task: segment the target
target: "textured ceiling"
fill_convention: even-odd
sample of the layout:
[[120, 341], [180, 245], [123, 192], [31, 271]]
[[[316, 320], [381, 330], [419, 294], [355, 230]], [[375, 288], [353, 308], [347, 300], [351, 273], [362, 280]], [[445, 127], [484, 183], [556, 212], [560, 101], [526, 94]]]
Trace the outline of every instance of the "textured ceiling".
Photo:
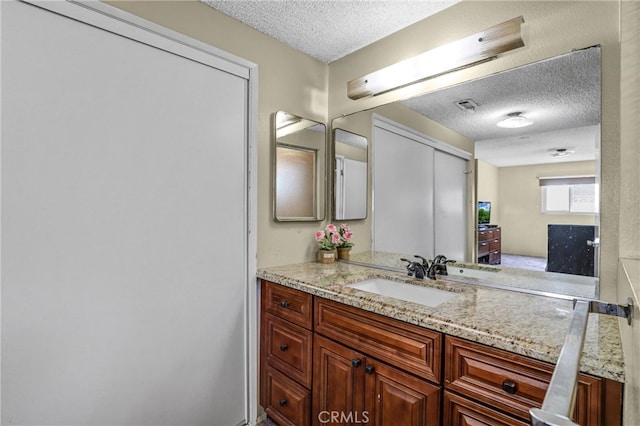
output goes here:
[[[408, 107], [475, 141], [475, 157], [498, 167], [570, 161], [591, 160], [595, 158], [600, 119], [600, 48], [587, 49], [511, 70], [421, 96], [405, 102]], [[200, 0], [205, 4], [259, 31], [324, 62], [329, 63], [450, 6], [460, 1], [402, 0], [276, 0]], [[502, 129], [494, 125], [511, 112], [520, 112], [534, 121], [533, 125], [519, 129]], [[460, 110], [454, 102], [470, 98], [480, 106], [474, 114]], [[551, 157], [551, 152], [562, 148], [576, 152], [565, 157]]]
[[[565, 161], [594, 160], [596, 153], [596, 137], [599, 132], [600, 114], [600, 48], [592, 48], [574, 52], [544, 61], [524, 66], [404, 101], [405, 105], [441, 124], [476, 141], [475, 157], [499, 167]], [[518, 129], [497, 128], [496, 123], [512, 112], [520, 112], [535, 123], [530, 126]], [[479, 106], [474, 113], [463, 111], [454, 103], [465, 99], [471, 99]], [[574, 150], [575, 154], [564, 157], [551, 157], [549, 152], [559, 148]]]
[[442, 1], [422, 0], [394, 0], [390, 1], [376, 0], [280, 0], [276, 1], [268, 0], [200, 0], [210, 7], [319, 60], [326, 63], [332, 62], [380, 39], [442, 10], [461, 0]]

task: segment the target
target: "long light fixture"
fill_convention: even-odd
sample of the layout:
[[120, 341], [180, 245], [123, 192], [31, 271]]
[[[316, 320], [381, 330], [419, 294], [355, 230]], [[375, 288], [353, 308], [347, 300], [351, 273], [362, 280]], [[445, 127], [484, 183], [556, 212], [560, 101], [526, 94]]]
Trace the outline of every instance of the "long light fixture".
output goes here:
[[523, 116], [521, 112], [514, 112], [508, 114], [506, 118], [496, 123], [496, 126], [503, 128], [509, 128], [509, 129], [525, 127], [533, 124], [533, 121], [524, 116]]
[[354, 100], [365, 97], [378, 95], [413, 84], [451, 72], [459, 70], [495, 59], [500, 54], [524, 46], [521, 34], [521, 25], [525, 20], [520, 16], [464, 38], [441, 46], [384, 68], [357, 79], [352, 80], [347, 83], [347, 91], [348, 97]]

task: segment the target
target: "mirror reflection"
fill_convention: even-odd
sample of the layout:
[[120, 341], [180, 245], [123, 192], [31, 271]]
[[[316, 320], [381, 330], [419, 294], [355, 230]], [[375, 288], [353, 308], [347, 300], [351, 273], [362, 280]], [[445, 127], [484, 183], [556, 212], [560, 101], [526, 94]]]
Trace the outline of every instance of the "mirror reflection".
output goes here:
[[368, 142], [366, 137], [357, 134], [343, 129], [334, 129], [334, 136], [334, 219], [339, 220], [365, 219], [367, 215], [368, 185]]
[[[471, 190], [466, 200], [469, 208], [467, 234], [469, 245], [466, 262], [495, 266], [504, 271], [524, 274], [555, 282], [571, 282], [575, 289], [548, 288], [544, 290], [588, 297], [597, 297], [599, 236], [599, 192], [600, 94], [600, 48], [595, 46], [426, 94], [415, 98], [355, 114], [352, 119], [361, 121], [363, 116], [381, 115], [439, 141], [474, 153], [474, 163], [469, 169]], [[373, 263], [394, 263], [386, 257], [373, 252], [362, 255], [361, 260]], [[373, 210], [372, 249], [376, 247], [375, 229], [380, 220]], [[376, 152], [377, 140], [374, 136], [371, 149]], [[341, 127], [351, 116], [337, 122]], [[485, 210], [491, 205], [490, 218]], [[373, 164], [372, 175], [377, 175]]]
[[325, 189], [326, 149], [326, 128], [324, 124], [281, 111], [274, 113], [273, 151], [274, 163], [274, 192], [273, 196], [274, 210], [274, 219], [278, 221], [318, 221], [324, 219], [325, 206], [324, 199]]

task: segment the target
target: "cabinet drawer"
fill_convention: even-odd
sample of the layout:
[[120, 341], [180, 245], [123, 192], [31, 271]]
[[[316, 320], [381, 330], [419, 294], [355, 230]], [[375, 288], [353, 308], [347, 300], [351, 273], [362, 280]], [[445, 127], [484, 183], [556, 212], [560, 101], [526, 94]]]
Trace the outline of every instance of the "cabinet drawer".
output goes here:
[[489, 249], [490, 251], [499, 250], [501, 249], [501, 241], [498, 239], [494, 239], [489, 242]]
[[501, 228], [497, 228], [493, 230], [493, 238], [498, 239], [502, 238], [501, 237]]
[[262, 311], [267, 312], [285, 319], [310, 330], [312, 323], [312, 295], [304, 292], [279, 285], [263, 280]]
[[311, 388], [312, 372], [312, 332], [308, 330], [272, 315], [267, 313], [262, 324], [264, 336], [263, 341], [266, 348], [266, 359], [269, 364], [281, 371], [307, 388]]
[[310, 421], [311, 396], [309, 391], [277, 371], [267, 366], [264, 371], [263, 380], [265, 380], [264, 388], [266, 391], [265, 399], [266, 403], [264, 408], [268, 416], [277, 422], [281, 426], [293, 426], [308, 425]]
[[478, 231], [478, 241], [485, 241], [492, 238], [493, 236], [493, 231], [485, 230], [483, 231]]
[[483, 256], [489, 254], [490, 250], [490, 243], [487, 241], [483, 241], [478, 243], [478, 256]]
[[438, 333], [383, 316], [321, 298], [315, 297], [314, 318], [315, 331], [354, 349], [412, 373], [418, 376], [437, 383], [441, 383], [441, 363], [442, 335]]
[[530, 424], [496, 411], [474, 402], [466, 398], [459, 396], [448, 391], [444, 392], [444, 425], [451, 426], [465, 426], [469, 425], [480, 426], [527, 426]]
[[[526, 420], [530, 420], [529, 409], [541, 406], [553, 371], [553, 365], [545, 363], [505, 351], [447, 336], [445, 342], [445, 356], [448, 361], [445, 370], [445, 387], [514, 415]], [[603, 384], [601, 379], [580, 374], [574, 417], [580, 425], [600, 425], [602, 416], [601, 409], [601, 400], [603, 393]]]

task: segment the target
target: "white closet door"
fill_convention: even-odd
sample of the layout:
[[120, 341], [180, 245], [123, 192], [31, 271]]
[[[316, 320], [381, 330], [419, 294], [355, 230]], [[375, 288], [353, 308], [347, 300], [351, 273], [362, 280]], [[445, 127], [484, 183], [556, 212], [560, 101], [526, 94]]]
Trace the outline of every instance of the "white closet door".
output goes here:
[[467, 168], [467, 161], [459, 157], [436, 150], [434, 160], [435, 181], [434, 194], [435, 224], [435, 252], [446, 256], [450, 259], [461, 261], [465, 260], [467, 240], [467, 182], [467, 176], [465, 172]]
[[24, 3], [2, 1], [2, 424], [93, 425], [237, 425], [246, 422], [246, 355], [247, 230], [247, 80], [206, 65]]
[[373, 139], [373, 155], [374, 159], [373, 178], [374, 191], [373, 214], [373, 250], [410, 254], [417, 254], [432, 258], [434, 254], [433, 199], [433, 187], [434, 183], [433, 166], [434, 149], [407, 136], [374, 126]]

